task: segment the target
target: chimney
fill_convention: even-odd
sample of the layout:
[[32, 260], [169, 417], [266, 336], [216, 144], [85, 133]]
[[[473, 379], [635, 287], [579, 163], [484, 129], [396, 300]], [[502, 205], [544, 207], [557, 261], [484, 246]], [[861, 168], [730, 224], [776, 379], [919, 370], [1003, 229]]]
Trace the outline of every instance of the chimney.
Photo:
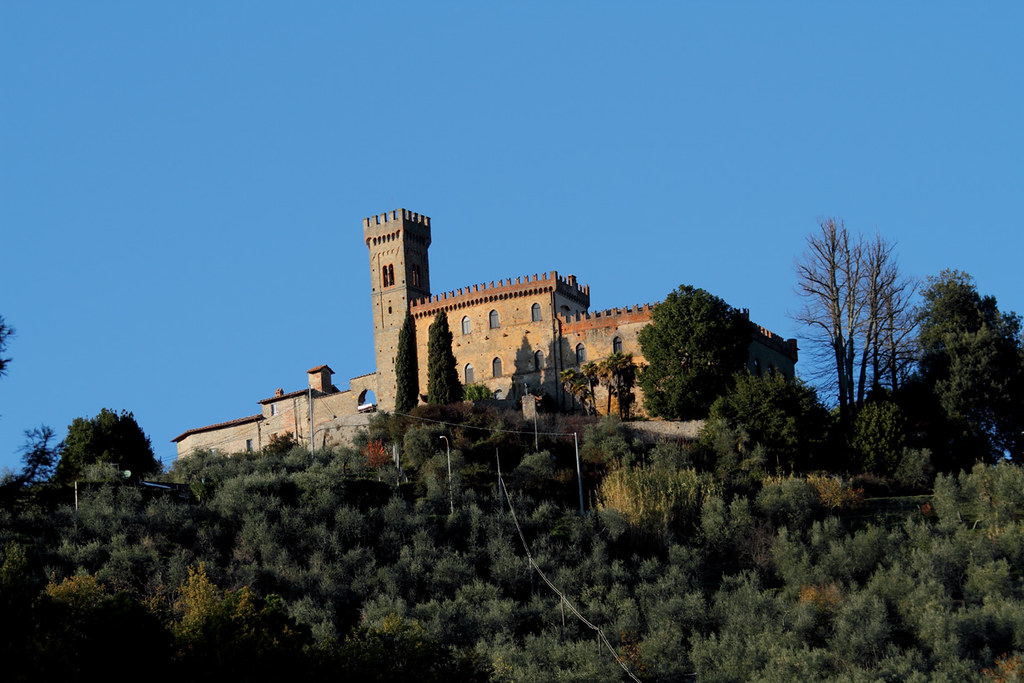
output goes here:
[[323, 393], [330, 393], [333, 387], [332, 380], [333, 370], [326, 364], [307, 370], [308, 384], [311, 389]]

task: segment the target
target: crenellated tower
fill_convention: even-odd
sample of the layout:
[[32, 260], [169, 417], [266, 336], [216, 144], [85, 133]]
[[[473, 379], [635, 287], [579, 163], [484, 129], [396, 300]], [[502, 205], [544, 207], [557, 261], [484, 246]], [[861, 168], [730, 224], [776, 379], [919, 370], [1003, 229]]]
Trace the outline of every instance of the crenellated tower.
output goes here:
[[362, 219], [364, 238], [369, 251], [376, 368], [378, 385], [375, 391], [378, 405], [385, 410], [393, 409], [395, 398], [395, 357], [399, 333], [411, 301], [430, 297], [428, 250], [431, 242], [430, 218], [404, 209], [400, 209]]

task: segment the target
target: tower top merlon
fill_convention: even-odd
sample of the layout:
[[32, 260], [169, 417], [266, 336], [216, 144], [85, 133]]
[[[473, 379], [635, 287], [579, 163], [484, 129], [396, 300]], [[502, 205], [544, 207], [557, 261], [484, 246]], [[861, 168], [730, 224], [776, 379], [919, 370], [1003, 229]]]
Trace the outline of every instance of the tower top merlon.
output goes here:
[[371, 238], [378, 238], [396, 233], [401, 230], [407, 230], [426, 240], [428, 247], [430, 240], [430, 217], [404, 209], [399, 209], [364, 218], [363, 223], [364, 236], [368, 243]]

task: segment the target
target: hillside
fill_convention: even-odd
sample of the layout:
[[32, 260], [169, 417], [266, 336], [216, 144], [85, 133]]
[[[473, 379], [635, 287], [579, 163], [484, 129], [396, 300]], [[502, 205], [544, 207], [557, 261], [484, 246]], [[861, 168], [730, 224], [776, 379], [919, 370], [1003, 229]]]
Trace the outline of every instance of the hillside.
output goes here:
[[[164, 478], [189, 492], [113, 481], [79, 486], [76, 511], [73, 489], [39, 486], [5, 497], [1, 545], [4, 661], [16, 663], [8, 680], [81, 677], [113, 667], [144, 667], [168, 678], [205, 671], [212, 680], [228, 674], [261, 681], [282, 673], [334, 681], [347, 672], [359, 680], [630, 680], [982, 680], [1022, 669], [1017, 657], [1024, 635], [1022, 589], [1024, 474], [1016, 465], [980, 466], [955, 476], [938, 475], [927, 493], [875, 495], [829, 474], [772, 476], [740, 487], [692, 467], [681, 444], [639, 442], [619, 422], [564, 418], [541, 426], [536, 454], [532, 426], [495, 412], [433, 412], [414, 420], [381, 417], [361, 446], [311, 456], [303, 449], [228, 458], [202, 453], [180, 460]], [[404, 444], [406, 483], [390, 462], [370, 469], [375, 441], [388, 435]], [[587, 512], [579, 515], [572, 436], [579, 430]], [[439, 434], [451, 438], [453, 487], [449, 501], [446, 456]], [[499, 493], [496, 453], [501, 460], [505, 495]]]

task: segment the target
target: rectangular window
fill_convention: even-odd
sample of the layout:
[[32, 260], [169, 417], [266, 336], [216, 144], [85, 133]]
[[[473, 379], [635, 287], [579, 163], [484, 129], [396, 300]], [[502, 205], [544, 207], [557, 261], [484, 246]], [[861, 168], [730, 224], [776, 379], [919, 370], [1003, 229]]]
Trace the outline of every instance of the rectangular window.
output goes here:
[[271, 416], [275, 416], [277, 414], [277, 410], [276, 406], [277, 405], [272, 403], [270, 406], [270, 414]]
[[246, 442], [246, 451], [248, 452], [252, 452], [253, 450], [253, 443], [252, 439], [247, 439]]

